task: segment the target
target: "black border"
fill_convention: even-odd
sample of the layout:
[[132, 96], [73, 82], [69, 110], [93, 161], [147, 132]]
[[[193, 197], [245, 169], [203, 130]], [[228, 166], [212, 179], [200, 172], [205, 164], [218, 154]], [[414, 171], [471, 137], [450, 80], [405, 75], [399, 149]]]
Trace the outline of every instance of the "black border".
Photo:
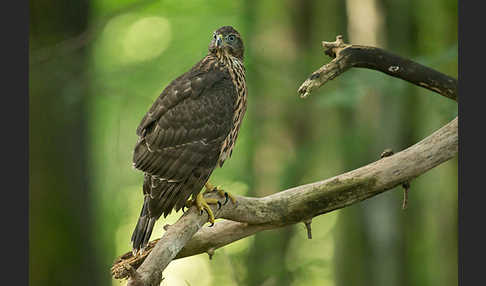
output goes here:
[[3, 164], [2, 205], [1, 203], [2, 217], [1, 233], [2, 241], [2, 255], [6, 261], [8, 272], [2, 275], [2, 285], [28, 285], [29, 279], [29, 266], [28, 261], [29, 239], [29, 156], [29, 118], [28, 109], [29, 83], [28, 78], [29, 64], [29, 1], [12, 1], [5, 4], [0, 20], [0, 26], [2, 30], [3, 40], [1, 45], [3, 62], [1, 106], [2, 129], [1, 129]]
[[[485, 172], [484, 163], [484, 148], [485, 144], [484, 135], [484, 105], [477, 101], [482, 100], [485, 96], [484, 88], [479, 85], [485, 80], [484, 61], [482, 39], [484, 35], [483, 25], [484, 13], [481, 2], [467, 1], [458, 1], [459, 19], [459, 101], [459, 151], [458, 158], [459, 164], [458, 191], [458, 271], [459, 285], [484, 285], [484, 260], [486, 235], [484, 233], [484, 220], [485, 200], [484, 184], [481, 179]], [[473, 7], [473, 2], [478, 7]]]

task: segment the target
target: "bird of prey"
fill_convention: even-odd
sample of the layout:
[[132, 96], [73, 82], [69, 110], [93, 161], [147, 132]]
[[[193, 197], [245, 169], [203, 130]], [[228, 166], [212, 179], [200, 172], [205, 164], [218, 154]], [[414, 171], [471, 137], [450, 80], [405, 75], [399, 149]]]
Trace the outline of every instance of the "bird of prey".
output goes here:
[[[247, 89], [243, 62], [244, 46], [240, 35], [232, 26], [224, 26], [213, 32], [208, 50], [208, 54], [188, 71], [175, 79], [164, 89], [143, 118], [136, 131], [139, 137], [134, 149], [133, 167], [144, 172], [143, 190], [144, 201], [141, 213], [131, 239], [134, 254], [141, 252], [148, 243], [155, 223], [162, 214], [166, 217], [174, 208], [176, 212], [187, 205], [191, 196], [191, 202], [195, 204], [201, 212], [206, 211], [210, 222], [214, 224], [214, 216], [208, 204], [219, 204], [218, 199], [205, 199], [201, 191], [205, 185], [207, 191], [216, 191], [228, 201], [228, 194], [219, 188], [215, 188], [207, 182], [216, 166], [222, 167], [226, 159], [230, 157], [246, 110], [247, 102]], [[230, 196], [234, 203], [234, 198]]]

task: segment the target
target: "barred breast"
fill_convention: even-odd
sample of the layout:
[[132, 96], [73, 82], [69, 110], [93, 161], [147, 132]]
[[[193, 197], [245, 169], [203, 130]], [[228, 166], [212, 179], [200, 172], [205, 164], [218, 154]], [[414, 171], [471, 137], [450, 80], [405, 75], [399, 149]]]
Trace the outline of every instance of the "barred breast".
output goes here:
[[231, 56], [226, 58], [228, 69], [237, 92], [237, 99], [234, 105], [234, 111], [232, 127], [230, 132], [224, 141], [222, 145], [218, 162], [220, 168], [224, 163], [227, 158], [231, 157], [232, 151], [238, 135], [242, 120], [246, 111], [247, 103], [247, 92], [245, 70], [242, 62], [237, 58]]

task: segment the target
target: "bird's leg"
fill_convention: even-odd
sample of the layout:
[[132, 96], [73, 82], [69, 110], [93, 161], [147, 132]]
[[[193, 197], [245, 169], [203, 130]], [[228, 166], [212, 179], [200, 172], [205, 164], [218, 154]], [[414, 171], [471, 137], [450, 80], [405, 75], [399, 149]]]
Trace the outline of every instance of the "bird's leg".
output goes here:
[[194, 201], [195, 204], [198, 209], [201, 213], [202, 214], [204, 209], [206, 211], [208, 215], [208, 219], [211, 224], [210, 226], [213, 226], [215, 220], [214, 215], [211, 208], [210, 209], [209, 204], [218, 204], [219, 206], [220, 202], [217, 199], [213, 198], [204, 198], [203, 196], [203, 192], [199, 192]]
[[223, 205], [224, 205], [228, 202], [228, 198], [231, 199], [232, 203], [235, 204], [236, 202], [236, 200], [234, 196], [233, 196], [229, 193], [225, 191], [219, 186], [214, 186], [210, 183], [208, 181], [205, 185], [206, 190], [203, 192], [206, 193], [216, 191], [221, 197], [225, 197], [225, 201]]
[[183, 205], [182, 210], [184, 212], [185, 212], [185, 208], [189, 209], [194, 203], [194, 200], [196, 199], [192, 198], [190, 199], [188, 199], [185, 203], [185, 205]]
[[225, 191], [219, 186], [214, 186], [208, 182], [205, 185], [205, 191], [201, 192], [195, 197], [193, 195], [192, 199], [188, 200], [183, 208], [190, 208], [190, 206], [195, 204], [200, 212], [206, 211], [208, 214], [208, 219], [210, 223], [211, 221], [211, 226], [214, 225], [214, 214], [208, 204], [218, 204], [218, 208], [220, 208], [222, 204], [218, 199], [212, 198], [204, 198], [203, 195], [211, 192], [216, 191], [221, 197], [225, 197], [225, 201], [224, 204], [228, 203], [228, 199], [231, 199], [232, 203], [235, 204], [236, 200], [234, 196]]

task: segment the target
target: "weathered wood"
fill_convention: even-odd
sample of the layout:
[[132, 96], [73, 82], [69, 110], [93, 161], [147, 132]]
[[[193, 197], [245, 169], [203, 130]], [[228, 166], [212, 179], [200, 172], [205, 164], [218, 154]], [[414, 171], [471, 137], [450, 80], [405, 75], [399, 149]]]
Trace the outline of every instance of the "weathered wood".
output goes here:
[[301, 85], [298, 91], [302, 97], [306, 97], [315, 89], [321, 86], [352, 67], [365, 68], [380, 71], [391, 76], [396, 77], [416, 85], [440, 94], [450, 99], [457, 100], [457, 88], [458, 84], [457, 80], [444, 74], [408, 59], [406, 59], [379, 48], [366, 46], [345, 44], [342, 40], [342, 36], [338, 36], [335, 42], [322, 42], [326, 54], [335, 59], [317, 70]]
[[[455, 156], [458, 151], [458, 121], [457, 116], [454, 120], [420, 142], [392, 156], [384, 158], [360, 168], [334, 177], [326, 180], [296, 187], [261, 198], [252, 198], [236, 196], [237, 204], [233, 205], [229, 203], [220, 209], [213, 208], [216, 218], [223, 218], [227, 220], [217, 221], [214, 226], [200, 229], [207, 219], [206, 215], [200, 215], [196, 209], [192, 208], [187, 212], [174, 224], [169, 227], [161, 239], [156, 242], [156, 246], [152, 249], [155, 242], [151, 242], [146, 254], [135, 260], [129, 251], [118, 259], [111, 270], [115, 278], [123, 278], [129, 276], [129, 271], [122, 265], [126, 263], [131, 264], [134, 268], [138, 267], [151, 250], [152, 253], [138, 271], [143, 279], [152, 280], [161, 277], [161, 272], [172, 259], [190, 256], [214, 250], [260, 231], [281, 227], [309, 220], [310, 218], [336, 210], [364, 200], [391, 189], [420, 175]], [[214, 193], [208, 196], [215, 197]]]

